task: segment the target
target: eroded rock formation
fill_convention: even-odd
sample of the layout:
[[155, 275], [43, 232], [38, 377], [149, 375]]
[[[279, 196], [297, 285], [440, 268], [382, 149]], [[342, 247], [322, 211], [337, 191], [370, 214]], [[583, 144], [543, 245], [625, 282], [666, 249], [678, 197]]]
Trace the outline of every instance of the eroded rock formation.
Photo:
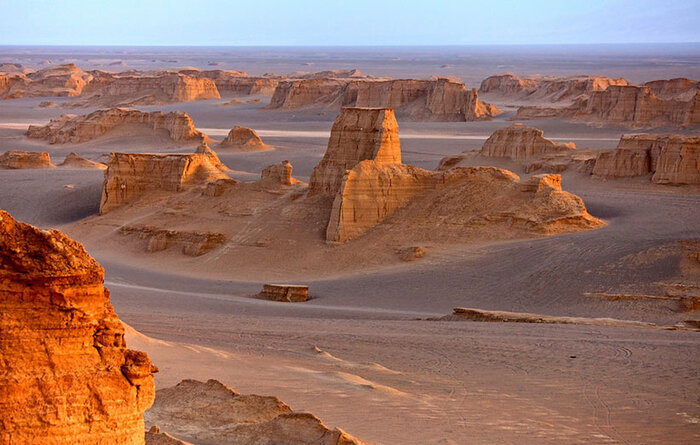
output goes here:
[[398, 135], [398, 125], [392, 109], [380, 108], [343, 108], [333, 124], [326, 152], [323, 158], [313, 171], [309, 182], [309, 195], [320, 194], [335, 196], [340, 187], [345, 171], [351, 169], [360, 162], [364, 160], [374, 160], [381, 164], [401, 163], [401, 156], [400, 143]]
[[641, 176], [653, 174], [652, 179], [655, 183], [668, 184], [700, 184], [700, 137], [686, 137], [679, 135], [645, 134], [623, 135], [614, 151], [608, 151], [602, 152], [598, 155], [593, 172], [596, 176], [612, 178]]
[[576, 147], [573, 142], [565, 143], [556, 143], [543, 137], [543, 131], [536, 128], [525, 126], [521, 124], [515, 124], [508, 127], [495, 131], [484, 143], [481, 150], [481, 155], [492, 157], [506, 157], [518, 161], [530, 160], [545, 154], [573, 151]]
[[0, 99], [12, 99], [24, 97], [71, 97], [80, 95], [87, 84], [92, 81], [93, 76], [72, 64], [66, 64], [49, 67], [35, 72], [27, 73], [0, 74]]
[[299, 181], [292, 177], [292, 164], [287, 160], [265, 167], [261, 173], [261, 183], [275, 185], [293, 185], [299, 183]]
[[78, 169], [105, 169], [108, 167], [106, 165], [101, 163], [92, 161], [79, 156], [74, 152], [70, 152], [66, 157], [59, 167], [65, 168]]
[[308, 300], [308, 286], [302, 285], [278, 284], [265, 284], [259, 295], [260, 298], [272, 301], [285, 302], [303, 302]]
[[177, 192], [191, 186], [202, 185], [220, 179], [228, 179], [228, 176], [213, 164], [210, 156], [201, 153], [189, 154], [145, 154], [111, 153], [108, 168], [105, 172], [100, 209], [101, 215], [150, 191], [164, 191]]
[[479, 89], [479, 93], [512, 101], [554, 102], [571, 102], [594, 91], [602, 91], [613, 85], [629, 85], [624, 78], [612, 78], [601, 76], [590, 76], [552, 77], [544, 76], [518, 77], [511, 73], [507, 73], [488, 77], [483, 80]]
[[310, 445], [361, 445], [365, 443], [337, 428], [331, 430], [312, 414], [295, 412], [278, 398], [254, 395], [242, 395], [225, 385], [215, 380], [210, 380], [205, 383], [193, 380], [184, 380], [175, 386], [158, 390], [154, 405], [145, 415], [147, 425], [156, 425], [176, 437], [199, 443], [224, 443], [232, 445], [269, 444]]
[[55, 166], [51, 161], [49, 153], [44, 152], [8, 151], [1, 155], [0, 156], [0, 168], [15, 169], [27, 169], [50, 168], [54, 168]]
[[103, 286], [104, 269], [87, 254], [82, 246], [57, 230], [43, 230], [16, 221], [7, 213], [0, 210], [0, 353], [3, 365], [0, 375], [0, 443], [48, 445], [70, 444], [81, 445], [135, 445], [144, 443], [144, 424], [142, 414], [152, 404], [155, 391], [152, 373], [156, 371], [145, 353], [126, 349], [124, 330], [109, 301], [109, 293]]
[[195, 151], [195, 153], [207, 155], [214, 166], [215, 165], [220, 171], [231, 171], [225, 164], [221, 162], [216, 152], [210, 148], [206, 142], [202, 141]]
[[225, 96], [236, 95], [272, 95], [279, 81], [277, 78], [267, 77], [255, 77], [249, 76], [244, 72], [225, 70], [204, 70], [204, 71], [189, 69], [191, 70], [180, 70], [179, 73], [196, 78], [201, 78], [210, 79], [214, 81], [220, 94]]
[[173, 141], [182, 142], [206, 140], [207, 136], [196, 129], [192, 120], [188, 114], [181, 112], [172, 112], [165, 114], [159, 111], [147, 112], [122, 108], [111, 108], [96, 111], [86, 115], [61, 115], [58, 119], [54, 119], [44, 126], [30, 125], [26, 135], [31, 138], [43, 139], [52, 144], [75, 143], [80, 143], [96, 139], [114, 128], [127, 124], [140, 124], [153, 131], [166, 130]]
[[225, 139], [217, 146], [221, 149], [240, 151], [265, 151], [270, 150], [273, 148], [267, 145], [266, 145], [253, 129], [239, 126], [234, 126]]

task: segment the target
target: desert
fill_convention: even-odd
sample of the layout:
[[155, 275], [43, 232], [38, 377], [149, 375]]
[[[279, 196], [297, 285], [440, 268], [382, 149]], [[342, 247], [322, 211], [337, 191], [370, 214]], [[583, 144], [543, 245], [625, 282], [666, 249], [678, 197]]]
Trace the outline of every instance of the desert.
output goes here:
[[[384, 27], [398, 38], [427, 29], [427, 21], [410, 27], [410, 16], [436, 19], [436, 11], [415, 11], [328, 5], [293, 23], [299, 12], [277, 3], [260, 18], [244, 5], [191, 10], [183, 22], [170, 11], [128, 16], [145, 30], [140, 43], [84, 39], [80, 45], [7, 44], [0, 52], [0, 444], [269, 445], [528, 444], [686, 444], [700, 441], [700, 355], [700, 50], [697, 43], [611, 44], [486, 44], [379, 46]], [[207, 44], [200, 36], [275, 36], [287, 46]], [[488, 35], [480, 20], [504, 35], [527, 20], [495, 19], [474, 4], [473, 27]], [[293, 46], [304, 28], [318, 30], [317, 45]], [[188, 35], [185, 44], [162, 44], [154, 35]], [[136, 30], [123, 19], [114, 35], [123, 40]], [[452, 24], [465, 5], [454, 10], [439, 19]], [[340, 34], [358, 44], [336, 43]], [[537, 2], [531, 9], [552, 18]], [[547, 24], [564, 33], [554, 18]], [[124, 5], [109, 8], [118, 17]]]

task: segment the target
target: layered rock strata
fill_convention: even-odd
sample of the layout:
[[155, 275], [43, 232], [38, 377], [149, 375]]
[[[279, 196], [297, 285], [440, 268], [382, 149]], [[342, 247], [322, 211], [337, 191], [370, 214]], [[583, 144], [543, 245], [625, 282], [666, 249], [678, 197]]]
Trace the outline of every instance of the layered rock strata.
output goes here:
[[111, 153], [103, 184], [102, 196], [100, 206], [100, 213], [104, 214], [148, 192], [161, 191], [177, 192], [191, 186], [202, 185], [221, 179], [228, 179], [228, 176], [213, 164], [210, 156], [201, 153], [189, 154], [143, 154]]
[[26, 135], [31, 138], [43, 139], [52, 144], [80, 143], [96, 139], [113, 129], [126, 124], [141, 124], [155, 131], [166, 130], [172, 140], [178, 142], [199, 141], [207, 139], [206, 135], [196, 129], [192, 120], [188, 114], [183, 112], [171, 112], [166, 114], [158, 111], [148, 112], [122, 108], [111, 108], [96, 111], [86, 115], [63, 115], [57, 119], [51, 120], [46, 126], [38, 126], [30, 125]]
[[234, 128], [230, 131], [226, 137], [218, 146], [219, 149], [222, 149], [238, 151], [263, 151], [272, 150], [272, 147], [266, 145], [253, 129], [239, 126], [234, 126]]
[[0, 155], [0, 168], [13, 169], [31, 169], [54, 168], [55, 166], [51, 161], [49, 153], [44, 152], [8, 151]]
[[629, 84], [624, 78], [612, 78], [601, 76], [593, 76], [549, 77], [545, 76], [525, 77], [518, 77], [511, 73], [507, 73], [488, 77], [483, 80], [479, 89], [479, 93], [504, 99], [528, 102], [571, 102], [580, 97], [595, 91], [602, 91], [611, 86], [625, 86]]
[[521, 124], [515, 124], [508, 127], [495, 131], [484, 143], [481, 150], [482, 155], [490, 157], [506, 157], [518, 161], [526, 161], [546, 154], [566, 152], [570, 152], [576, 148], [575, 144], [571, 142], [567, 143], [556, 143], [548, 139], [543, 137], [543, 131], [536, 128], [525, 126]]
[[32, 73], [23, 73], [19, 72], [0, 74], [0, 100], [27, 97], [71, 97], [80, 95], [88, 83], [92, 81], [93, 76], [72, 64], [65, 64], [49, 67]]
[[388, 164], [401, 163], [401, 156], [400, 143], [398, 135], [398, 125], [392, 109], [378, 108], [343, 108], [333, 124], [326, 152], [323, 158], [313, 171], [309, 182], [309, 195], [322, 194], [334, 197], [340, 187], [345, 171], [351, 169], [360, 162], [364, 160], [373, 160], [380, 164]]
[[16, 221], [7, 213], [0, 210], [0, 351], [3, 365], [0, 375], [0, 443], [48, 445], [68, 444], [85, 445], [144, 445], [144, 424], [142, 414], [153, 403], [155, 392], [152, 374], [156, 371], [145, 353], [126, 349], [124, 330], [109, 301], [109, 293], [103, 286], [104, 271], [94, 259], [89, 256], [81, 245], [55, 230], [43, 230]]

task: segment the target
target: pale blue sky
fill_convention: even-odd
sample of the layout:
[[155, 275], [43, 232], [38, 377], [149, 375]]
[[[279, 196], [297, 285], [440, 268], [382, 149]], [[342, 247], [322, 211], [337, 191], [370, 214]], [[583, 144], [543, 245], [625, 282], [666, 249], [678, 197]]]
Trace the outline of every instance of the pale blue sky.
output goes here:
[[0, 45], [341, 45], [424, 45], [626, 43], [649, 42], [700, 42], [700, 0], [529, 0], [423, 0], [350, 0], [300, 1], [250, 0], [240, 1], [200, 0], [0, 0]]

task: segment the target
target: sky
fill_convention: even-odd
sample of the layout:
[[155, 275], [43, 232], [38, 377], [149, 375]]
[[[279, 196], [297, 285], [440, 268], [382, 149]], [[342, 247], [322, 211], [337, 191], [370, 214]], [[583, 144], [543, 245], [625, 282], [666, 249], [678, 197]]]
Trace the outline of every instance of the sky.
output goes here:
[[479, 0], [309, 0], [245, 0], [0, 0], [0, 45], [239, 46], [269, 45], [274, 46], [379, 46], [526, 44], [665, 43], [684, 42], [700, 42], [700, 0]]

